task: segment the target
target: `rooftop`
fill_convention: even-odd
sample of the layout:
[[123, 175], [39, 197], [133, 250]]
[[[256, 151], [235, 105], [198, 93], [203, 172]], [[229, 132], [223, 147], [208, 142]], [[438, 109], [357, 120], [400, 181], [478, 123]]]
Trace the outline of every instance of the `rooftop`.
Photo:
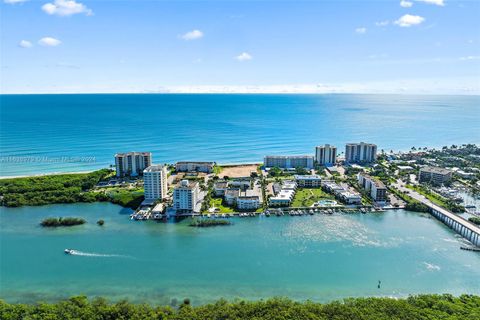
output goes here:
[[151, 152], [137, 152], [133, 151], [131, 152], [121, 153], [117, 153], [116, 152], [115, 157], [120, 156], [136, 155], [151, 156]]
[[423, 171], [432, 173], [443, 174], [447, 174], [451, 173], [451, 171], [443, 168], [430, 166], [426, 166], [421, 168], [420, 171]]
[[376, 178], [364, 173], [360, 173], [358, 174], [369, 180], [374, 184], [375, 184], [376, 188], [381, 188], [385, 189], [386, 187], [383, 182]]
[[215, 163], [216, 162], [200, 161], [180, 161], [175, 164], [193, 164], [210, 165], [214, 165]]
[[239, 196], [238, 199], [241, 200], [259, 200], [259, 196]]
[[321, 177], [318, 175], [294, 175], [295, 180], [321, 180]]
[[176, 185], [175, 189], [192, 189], [196, 188], [199, 184], [199, 183], [195, 181], [183, 180]]
[[152, 165], [148, 167], [144, 170], [144, 174], [146, 172], [159, 172], [163, 170], [164, 166], [162, 165]]
[[240, 194], [240, 189], [229, 189], [225, 191], [225, 196], [229, 196], [238, 197]]
[[346, 144], [347, 146], [352, 145], [363, 145], [372, 146], [376, 146], [375, 144], [371, 143], [359, 142], [361, 143], [348, 143]]
[[216, 182], [214, 185], [215, 188], [227, 188], [228, 186], [228, 182], [224, 181], [220, 181], [222, 182]]

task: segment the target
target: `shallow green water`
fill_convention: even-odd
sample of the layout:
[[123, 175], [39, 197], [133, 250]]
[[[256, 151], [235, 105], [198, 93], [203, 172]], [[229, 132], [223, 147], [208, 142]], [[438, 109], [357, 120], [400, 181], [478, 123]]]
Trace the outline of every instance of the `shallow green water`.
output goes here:
[[[235, 218], [233, 226], [209, 228], [191, 228], [186, 220], [179, 224], [129, 221], [129, 210], [107, 203], [60, 205], [11, 209], [0, 208], [0, 298], [10, 302], [50, 301], [78, 294], [106, 296], [111, 299], [127, 298], [131, 300], [165, 304], [188, 297], [196, 304], [209, 302], [222, 297], [256, 299], [274, 296], [287, 296], [298, 300], [308, 299], [324, 301], [350, 296], [378, 295], [383, 296], [403, 296], [415, 293], [480, 293], [480, 254], [458, 250], [463, 240], [434, 219], [407, 211], [387, 212], [382, 214], [287, 217]], [[39, 228], [38, 223], [46, 216], [84, 216], [89, 223], [83, 226], [55, 230]], [[63, 254], [64, 248], [73, 248], [86, 254], [72, 256]], [[106, 221], [104, 228], [94, 224], [100, 217]], [[382, 281], [381, 289], [377, 288], [378, 279]]]

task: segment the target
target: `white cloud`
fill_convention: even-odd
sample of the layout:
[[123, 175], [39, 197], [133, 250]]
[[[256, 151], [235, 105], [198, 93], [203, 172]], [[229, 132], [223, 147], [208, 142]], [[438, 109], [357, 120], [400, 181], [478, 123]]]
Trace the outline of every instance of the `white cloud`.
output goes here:
[[254, 59], [253, 58], [249, 53], [245, 52], [244, 52], [239, 55], [235, 57], [235, 59], [242, 62], [242, 61], [246, 61]]
[[476, 60], [480, 60], [480, 56], [464, 56], [466, 57], [461, 57], [460, 60], [463, 61]]
[[9, 4], [13, 4], [20, 3], [28, 1], [29, 0], [4, 0], [4, 3]]
[[30, 48], [34, 45], [29, 41], [25, 40], [21, 40], [18, 44], [19, 47], [26, 48]]
[[368, 30], [364, 27], [359, 27], [355, 29], [355, 32], [358, 34], [365, 34], [367, 31]]
[[383, 21], [375, 22], [375, 25], [380, 27], [385, 26], [387, 26], [390, 22], [387, 20]]
[[42, 10], [46, 13], [50, 15], [66, 16], [70, 16], [75, 14], [79, 14], [83, 13], [87, 15], [93, 15], [93, 11], [85, 6], [84, 4], [76, 2], [75, 0], [54, 0], [54, 3], [47, 3], [42, 6]]
[[409, 27], [414, 25], [418, 25], [425, 21], [425, 18], [424, 18], [420, 16], [407, 14], [405, 15], [404, 15], [394, 22], [397, 25], [401, 27]]
[[43, 46], [48, 46], [53, 47], [57, 46], [61, 44], [61, 41], [57, 39], [50, 37], [44, 37], [38, 41], [39, 44]]
[[204, 35], [202, 31], [196, 29], [191, 31], [190, 31], [181, 36], [182, 39], [187, 40], [194, 40], [202, 38]]
[[428, 4], [432, 4], [440, 6], [444, 6], [445, 4], [444, 5], [444, 0], [416, 0], [414, 1], [428, 3]]
[[400, 2], [400, 6], [405, 8], [409, 8], [413, 6], [413, 3], [411, 1], [401, 0]]

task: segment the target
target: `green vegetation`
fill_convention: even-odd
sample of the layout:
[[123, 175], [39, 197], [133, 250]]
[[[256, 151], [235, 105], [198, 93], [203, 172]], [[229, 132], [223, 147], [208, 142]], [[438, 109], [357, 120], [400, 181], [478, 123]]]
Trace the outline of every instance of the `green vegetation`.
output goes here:
[[448, 199], [433, 192], [426, 188], [426, 187], [418, 185], [412, 186], [414, 185], [407, 185], [407, 188], [411, 189], [415, 191], [424, 196], [433, 203], [455, 213], [460, 213], [465, 211], [464, 207], [456, 203], [452, 200]]
[[102, 194], [87, 192], [92, 188], [100, 181], [106, 179], [114, 173], [108, 169], [103, 169], [94, 172], [82, 174], [71, 174], [51, 175], [32, 177], [5, 179], [0, 180], [0, 196], [2, 196], [0, 204], [9, 207], [17, 207], [27, 205], [36, 206], [57, 203], [68, 203], [83, 202], [106, 201]]
[[418, 201], [414, 200], [412, 200], [405, 205], [405, 209], [409, 211], [420, 212], [426, 212], [424, 213], [430, 212], [429, 207], [422, 203]]
[[478, 217], [471, 217], [467, 219], [469, 220], [469, 221], [477, 225], [480, 225], [480, 218]]
[[274, 168], [270, 168], [270, 170], [268, 172], [268, 176], [271, 177], [277, 177], [282, 175], [283, 173], [283, 172], [280, 168], [276, 167], [272, 167]]
[[63, 226], [67, 227], [72, 226], [85, 224], [87, 222], [83, 218], [69, 217], [64, 218], [60, 217], [58, 218], [47, 218], [43, 220], [40, 224], [42, 227], [59, 227]]
[[406, 194], [401, 192], [395, 188], [389, 186], [388, 190], [407, 203], [405, 207], [406, 210], [417, 212], [428, 212], [430, 211], [428, 207], [422, 203], [412, 198]]
[[296, 167], [295, 169], [295, 173], [298, 175], [310, 175], [311, 173], [310, 171], [302, 167]]
[[[214, 207], [218, 209], [215, 213], [233, 213], [234, 211], [234, 209], [223, 204], [223, 199], [221, 198], [210, 198], [209, 203], [208, 201], [209, 205], [210, 208]], [[207, 210], [203, 210], [205, 214], [209, 213]]]
[[[293, 174], [291, 172], [285, 171], [278, 167], [272, 167], [268, 172], [268, 177], [272, 178], [276, 178], [283, 177], [293, 178]], [[300, 167], [299, 170], [303, 173], [302, 169]], [[297, 172], [296, 174], [298, 174]]]
[[296, 192], [295, 196], [292, 203], [292, 207], [309, 207], [314, 203], [320, 200], [325, 199], [334, 199], [334, 196], [325, 192], [320, 188], [299, 188]]
[[219, 175], [223, 169], [223, 167], [216, 165], [215, 164], [213, 168], [213, 172], [215, 175]]
[[0, 300], [0, 319], [10, 320], [19, 319], [47, 319], [51, 320], [76, 319], [82, 320], [99, 319], [130, 319], [197, 320], [212, 319], [235, 320], [239, 319], [252, 320], [272, 319], [279, 320], [293, 319], [302, 320], [386, 320], [431, 320], [440, 319], [451, 320], [480, 319], [480, 296], [464, 295], [457, 297], [447, 294], [442, 295], [427, 295], [411, 296], [404, 299], [382, 298], [351, 298], [323, 304], [310, 301], [298, 302], [283, 298], [275, 298], [257, 301], [243, 301], [229, 302], [225, 300], [220, 300], [214, 303], [200, 306], [191, 306], [188, 297], [178, 306], [152, 306], [145, 304], [132, 304], [124, 300], [110, 305], [104, 298], [97, 298], [90, 300], [83, 296], [75, 297], [53, 304], [41, 303], [33, 305], [23, 304], [9, 304]]
[[189, 226], [194, 227], [208, 227], [221, 226], [230, 225], [231, 223], [230, 221], [222, 219], [194, 219], [189, 225]]
[[143, 189], [134, 189], [117, 188], [111, 189], [106, 191], [105, 193], [107, 201], [109, 201], [115, 204], [118, 204], [124, 207], [135, 209], [141, 204], [144, 199], [144, 193]]

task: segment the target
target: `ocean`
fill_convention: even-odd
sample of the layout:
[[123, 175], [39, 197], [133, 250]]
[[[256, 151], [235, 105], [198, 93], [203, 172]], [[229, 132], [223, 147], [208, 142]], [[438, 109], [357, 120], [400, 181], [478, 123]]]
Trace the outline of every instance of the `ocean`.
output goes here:
[[346, 142], [375, 142], [381, 150], [408, 150], [412, 147], [439, 147], [453, 144], [480, 143], [480, 96], [432, 96], [331, 94], [325, 95], [212, 94], [84, 94], [80, 95], [0, 95], [0, 176], [14, 176], [56, 172], [69, 172], [93, 170], [114, 164], [114, 153], [132, 151], [152, 151], [154, 163], [172, 163], [183, 160], [201, 160], [222, 163], [261, 162], [266, 154], [313, 154], [315, 146], [327, 143], [336, 145], [341, 153]]

